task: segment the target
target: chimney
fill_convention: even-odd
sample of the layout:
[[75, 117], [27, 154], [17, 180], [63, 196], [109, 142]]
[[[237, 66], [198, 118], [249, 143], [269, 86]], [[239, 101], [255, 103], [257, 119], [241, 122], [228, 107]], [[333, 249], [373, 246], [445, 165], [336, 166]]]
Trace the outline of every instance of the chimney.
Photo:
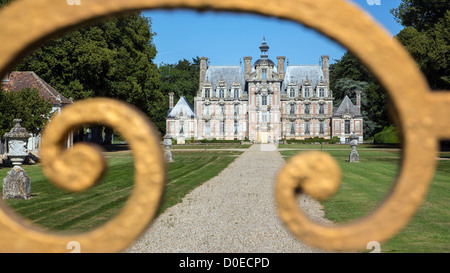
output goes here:
[[322, 57], [321, 55], [322, 63], [322, 68], [323, 74], [325, 78], [325, 82], [329, 90], [329, 56], [327, 55], [323, 55]]
[[169, 94], [169, 109], [173, 108], [174, 106], [174, 94], [175, 93], [171, 92]]
[[277, 57], [278, 63], [277, 70], [279, 74], [281, 79], [283, 80], [284, 78], [284, 70], [285, 56], [279, 56]]
[[251, 72], [251, 63], [252, 57], [248, 56], [244, 57], [244, 68], [245, 78], [246, 80], [248, 76]]
[[356, 104], [358, 111], [358, 113], [362, 114], [361, 113], [361, 92], [362, 91], [358, 90], [356, 92]]
[[206, 57], [200, 57], [200, 71], [199, 82], [199, 86], [198, 95], [196, 96], [200, 96], [203, 84], [205, 80], [207, 68], [207, 62], [208, 58]]

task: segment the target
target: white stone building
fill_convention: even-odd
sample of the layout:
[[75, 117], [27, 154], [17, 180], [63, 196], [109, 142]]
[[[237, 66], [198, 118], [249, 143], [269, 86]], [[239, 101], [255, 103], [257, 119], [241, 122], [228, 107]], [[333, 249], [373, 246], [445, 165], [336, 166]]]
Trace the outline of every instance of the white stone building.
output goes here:
[[[179, 136], [182, 127], [184, 136], [196, 139], [250, 140], [261, 143], [270, 143], [277, 142], [283, 139], [305, 139], [313, 137], [319, 137], [327, 139], [337, 136], [345, 143], [347, 136], [345, 129], [348, 123], [352, 124], [351, 131], [358, 135], [362, 142], [362, 116], [353, 110], [360, 111], [360, 100], [358, 95], [357, 100], [358, 107], [354, 106], [349, 99], [344, 99], [345, 104], [338, 108], [339, 112], [334, 115], [333, 108], [333, 94], [329, 86], [329, 56], [322, 56], [322, 65], [285, 65], [286, 56], [279, 56], [276, 63], [269, 59], [268, 54], [269, 47], [264, 39], [260, 47], [261, 57], [253, 63], [251, 57], [244, 57], [244, 69], [241, 65], [219, 66], [208, 66], [206, 57], [200, 57], [200, 72], [198, 93], [194, 100], [194, 108], [192, 108], [183, 96], [174, 108], [172, 94], [171, 99], [171, 108], [167, 117], [167, 134], [175, 138]], [[179, 108], [184, 108], [183, 115], [179, 116], [172, 111]], [[343, 117], [341, 108], [350, 109], [351, 114]], [[339, 123], [339, 129], [344, 128], [342, 132], [332, 127]], [[188, 123], [189, 131], [185, 130]]]

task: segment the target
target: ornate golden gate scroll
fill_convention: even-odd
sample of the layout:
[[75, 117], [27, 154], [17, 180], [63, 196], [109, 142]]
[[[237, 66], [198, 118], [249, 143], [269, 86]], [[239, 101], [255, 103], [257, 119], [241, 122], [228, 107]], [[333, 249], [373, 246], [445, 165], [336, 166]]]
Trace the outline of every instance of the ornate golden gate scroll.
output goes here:
[[[300, 240], [317, 247], [332, 250], [347, 250], [364, 249], [369, 241], [385, 241], [405, 226], [424, 199], [434, 172], [439, 139], [450, 138], [449, 114], [450, 94], [430, 91], [427, 82], [414, 61], [402, 46], [360, 9], [344, 0], [266, 0], [262, 6], [260, 0], [86, 0], [75, 1], [55, 0], [17, 0], [0, 11], [0, 74], [4, 75], [9, 69], [34, 48], [55, 35], [85, 22], [130, 11], [164, 8], [181, 8], [254, 13], [294, 21], [316, 30], [343, 45], [358, 57], [380, 81], [387, 91], [392, 100], [398, 124], [403, 136], [403, 154], [401, 166], [395, 185], [382, 204], [370, 215], [349, 224], [330, 227], [320, 225], [309, 220], [296, 205], [296, 188], [300, 189], [316, 198], [325, 198], [334, 193], [340, 180], [340, 170], [329, 155], [321, 153], [306, 154], [292, 158], [279, 173], [275, 192], [279, 215], [290, 231]], [[19, 217], [0, 200], [0, 252], [67, 252], [66, 246], [69, 241], [78, 241], [85, 252], [113, 252], [120, 251], [131, 245], [154, 217], [163, 189], [165, 171], [163, 158], [153, 126], [140, 113], [124, 103], [106, 99], [93, 99], [77, 103], [67, 109], [46, 129], [41, 152], [43, 169], [48, 177], [59, 186], [76, 190], [83, 190], [92, 185], [97, 176], [103, 171], [104, 165], [100, 154], [92, 147], [78, 144], [68, 153], [60, 149], [61, 140], [68, 131], [82, 124], [100, 122], [115, 128], [128, 140], [132, 147], [136, 166], [135, 183], [132, 193], [120, 214], [99, 228], [88, 233], [70, 236], [46, 232]], [[70, 163], [84, 160], [89, 162], [81, 172]], [[74, 185], [69, 178], [62, 179], [61, 171], [79, 179]], [[321, 172], [309, 172], [312, 168]], [[321, 194], [325, 188], [327, 194]]]

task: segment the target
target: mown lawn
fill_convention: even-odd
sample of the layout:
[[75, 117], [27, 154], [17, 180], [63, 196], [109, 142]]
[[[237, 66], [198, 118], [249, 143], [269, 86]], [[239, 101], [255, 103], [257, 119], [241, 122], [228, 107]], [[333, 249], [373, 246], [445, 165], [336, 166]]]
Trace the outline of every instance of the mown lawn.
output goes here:
[[[4, 200], [10, 207], [23, 217], [42, 227], [65, 232], [82, 232], [91, 230], [106, 222], [118, 213], [126, 201], [133, 187], [134, 171], [133, 159], [130, 151], [104, 153], [108, 161], [108, 168], [105, 175], [98, 185], [82, 193], [66, 193], [53, 186], [44, 176], [39, 165], [23, 165], [31, 180], [31, 198], [27, 200], [16, 200], [12, 199]], [[193, 189], [216, 175], [233, 161], [242, 151], [206, 151], [200, 150], [192, 152], [173, 152], [174, 163], [168, 163], [168, 169], [166, 186], [159, 212], [163, 212], [167, 208], [181, 201], [183, 197]], [[5, 177], [10, 168], [0, 168], [0, 176]]]
[[[348, 145], [346, 151], [338, 148], [345, 148], [345, 145], [339, 145], [325, 150], [337, 160], [342, 170], [343, 176], [342, 184], [336, 195], [323, 203], [326, 217], [338, 223], [345, 223], [364, 216], [368, 214], [379, 206], [393, 186], [399, 167], [402, 152], [398, 149], [379, 149], [372, 147], [357, 147], [360, 158], [360, 163], [348, 163], [350, 149]], [[437, 171], [428, 193], [426, 200], [420, 207], [417, 213], [410, 223], [395, 237], [381, 245], [381, 252], [421, 253], [450, 252], [450, 162], [447, 158], [449, 153], [441, 153]], [[280, 152], [287, 159], [298, 152], [303, 152], [299, 150], [286, 150]], [[317, 146], [304, 146], [300, 149], [317, 149]]]

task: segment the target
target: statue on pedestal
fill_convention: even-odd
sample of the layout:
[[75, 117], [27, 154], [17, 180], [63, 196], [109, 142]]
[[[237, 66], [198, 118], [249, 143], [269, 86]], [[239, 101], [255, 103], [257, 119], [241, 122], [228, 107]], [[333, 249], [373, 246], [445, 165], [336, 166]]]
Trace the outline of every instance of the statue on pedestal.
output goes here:
[[358, 145], [358, 138], [353, 132], [351, 136], [350, 135], [351, 142], [350, 140], [350, 145], [352, 149], [349, 156], [349, 162], [359, 162], [359, 155], [357, 151], [356, 152], [356, 148]]

